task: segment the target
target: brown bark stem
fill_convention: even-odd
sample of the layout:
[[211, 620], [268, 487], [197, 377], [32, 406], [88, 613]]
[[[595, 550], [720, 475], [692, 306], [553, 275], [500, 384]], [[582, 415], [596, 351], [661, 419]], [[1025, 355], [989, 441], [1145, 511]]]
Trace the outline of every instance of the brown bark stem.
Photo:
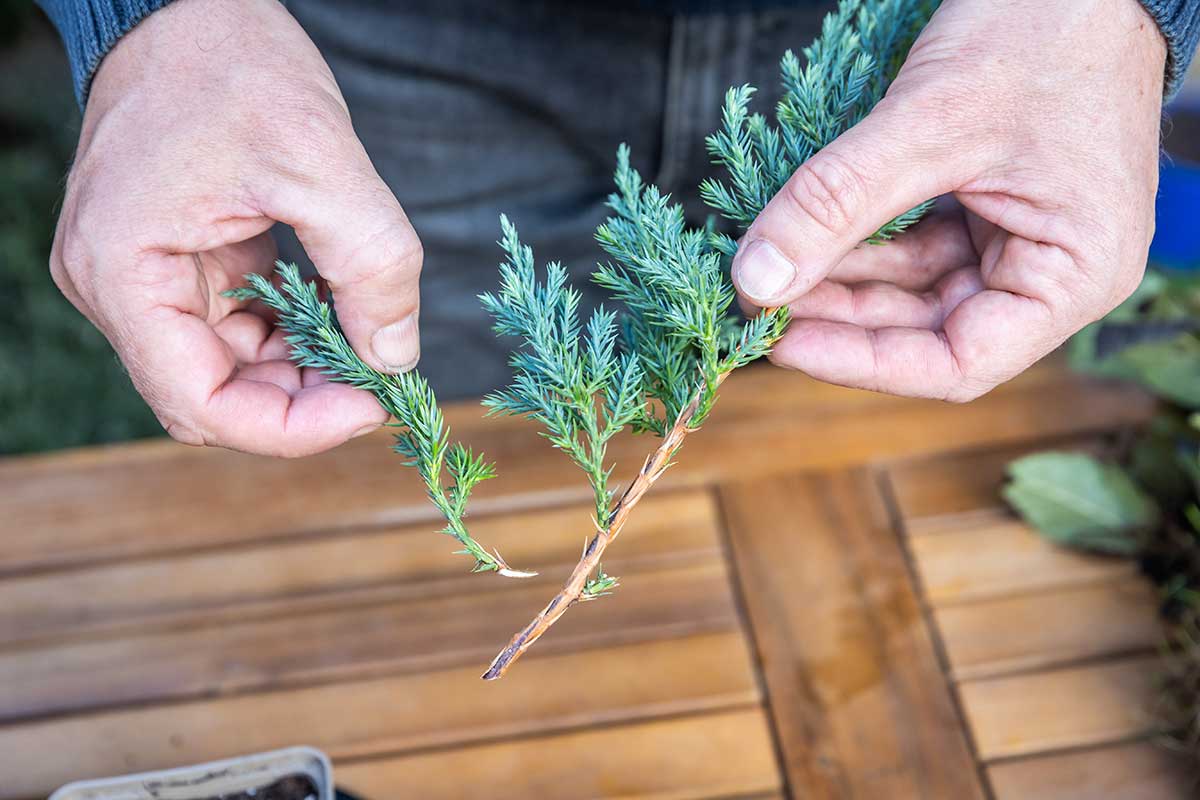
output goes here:
[[[687, 406], [682, 410], [656, 450], [648, 456], [642, 468], [608, 516], [607, 523], [589, 542], [566, 584], [541, 612], [524, 628], [512, 637], [509, 643], [493, 660], [483, 679], [492, 680], [502, 677], [509, 667], [553, 625], [572, 605], [580, 600], [589, 576], [599, 565], [606, 549], [619, 535], [632, 509], [670, 465], [672, 456], [688, 434], [695, 430], [691, 425], [707, 386], [702, 385]], [[725, 379], [729, 372], [719, 374], [711, 388], [715, 390]]]

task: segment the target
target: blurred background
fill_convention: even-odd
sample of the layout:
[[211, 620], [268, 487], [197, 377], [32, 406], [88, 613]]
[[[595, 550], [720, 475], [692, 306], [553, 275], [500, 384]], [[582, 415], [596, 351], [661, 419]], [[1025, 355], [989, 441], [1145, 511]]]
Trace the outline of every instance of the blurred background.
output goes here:
[[[0, 455], [32, 452], [158, 435], [162, 430], [133, 388], [103, 337], [61, 296], [48, 274], [47, 261], [63, 182], [78, 132], [79, 116], [62, 47], [49, 23], [29, 0], [0, 0], [0, 413]], [[1196, 236], [1196, 220], [1200, 207], [1200, 81], [1194, 68], [1192, 78], [1168, 111], [1158, 229], [1151, 260], [1165, 267], [1186, 268], [1200, 263], [1200, 236]]]

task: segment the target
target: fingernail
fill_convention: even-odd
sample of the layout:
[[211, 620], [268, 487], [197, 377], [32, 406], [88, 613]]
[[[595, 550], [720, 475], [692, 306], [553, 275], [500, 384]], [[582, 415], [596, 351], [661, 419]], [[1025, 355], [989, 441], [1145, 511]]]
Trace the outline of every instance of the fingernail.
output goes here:
[[414, 313], [377, 331], [372, 338], [372, 348], [377, 358], [392, 370], [405, 371], [412, 369], [419, 359], [420, 351], [417, 315]]
[[775, 246], [765, 239], [756, 239], [748, 244], [736, 257], [733, 269], [734, 277], [739, 289], [750, 299], [761, 305], [769, 305], [772, 301], [781, 300], [780, 295], [794, 282], [797, 271], [795, 267]]
[[369, 425], [358, 430], [350, 437], [352, 439], [361, 437], [371, 433], [378, 429], [380, 425]]

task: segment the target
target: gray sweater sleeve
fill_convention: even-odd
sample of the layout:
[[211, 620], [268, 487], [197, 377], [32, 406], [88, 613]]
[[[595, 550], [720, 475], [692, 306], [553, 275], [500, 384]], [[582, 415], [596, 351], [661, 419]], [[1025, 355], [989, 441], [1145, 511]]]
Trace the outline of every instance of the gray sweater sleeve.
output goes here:
[[1200, 39], [1200, 0], [1140, 0], [1155, 20], [1163, 34], [1168, 46], [1168, 54], [1165, 83], [1165, 94], [1169, 99], [1177, 92], [1184, 80]]
[[[101, 60], [117, 40], [147, 15], [167, 4], [171, 0], [36, 0], [56, 25], [66, 46], [70, 59], [77, 98], [81, 104], [85, 103], [92, 77]], [[1165, 80], [1165, 94], [1169, 97], [1175, 94], [1182, 82], [1200, 40], [1200, 0], [1140, 0], [1158, 24], [1166, 40], [1169, 49]]]

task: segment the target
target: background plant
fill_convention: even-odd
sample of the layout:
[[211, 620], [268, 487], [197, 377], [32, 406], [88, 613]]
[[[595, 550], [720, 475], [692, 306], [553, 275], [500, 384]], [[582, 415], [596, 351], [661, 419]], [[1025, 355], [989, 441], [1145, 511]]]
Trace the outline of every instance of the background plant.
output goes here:
[[1103, 320], [1084, 329], [1069, 344], [1069, 360], [1076, 369], [1092, 374], [1135, 381], [1163, 400], [1160, 413], [1107, 458], [1076, 452], [1048, 452], [1027, 456], [1008, 465], [1010, 480], [1003, 493], [1008, 502], [1044, 535], [1063, 546], [1138, 559], [1146, 575], [1159, 585], [1166, 631], [1162, 705], [1164, 723], [1200, 767], [1200, 455], [1200, 280], [1191, 275], [1150, 272], [1134, 295]]
[[135, 390], [105, 339], [62, 295], [53, 282], [47, 268], [61, 186], [77, 137], [79, 116], [61, 43], [31, 2], [0, 2], [0, 283], [0, 455], [36, 451], [161, 434], [162, 428]]

